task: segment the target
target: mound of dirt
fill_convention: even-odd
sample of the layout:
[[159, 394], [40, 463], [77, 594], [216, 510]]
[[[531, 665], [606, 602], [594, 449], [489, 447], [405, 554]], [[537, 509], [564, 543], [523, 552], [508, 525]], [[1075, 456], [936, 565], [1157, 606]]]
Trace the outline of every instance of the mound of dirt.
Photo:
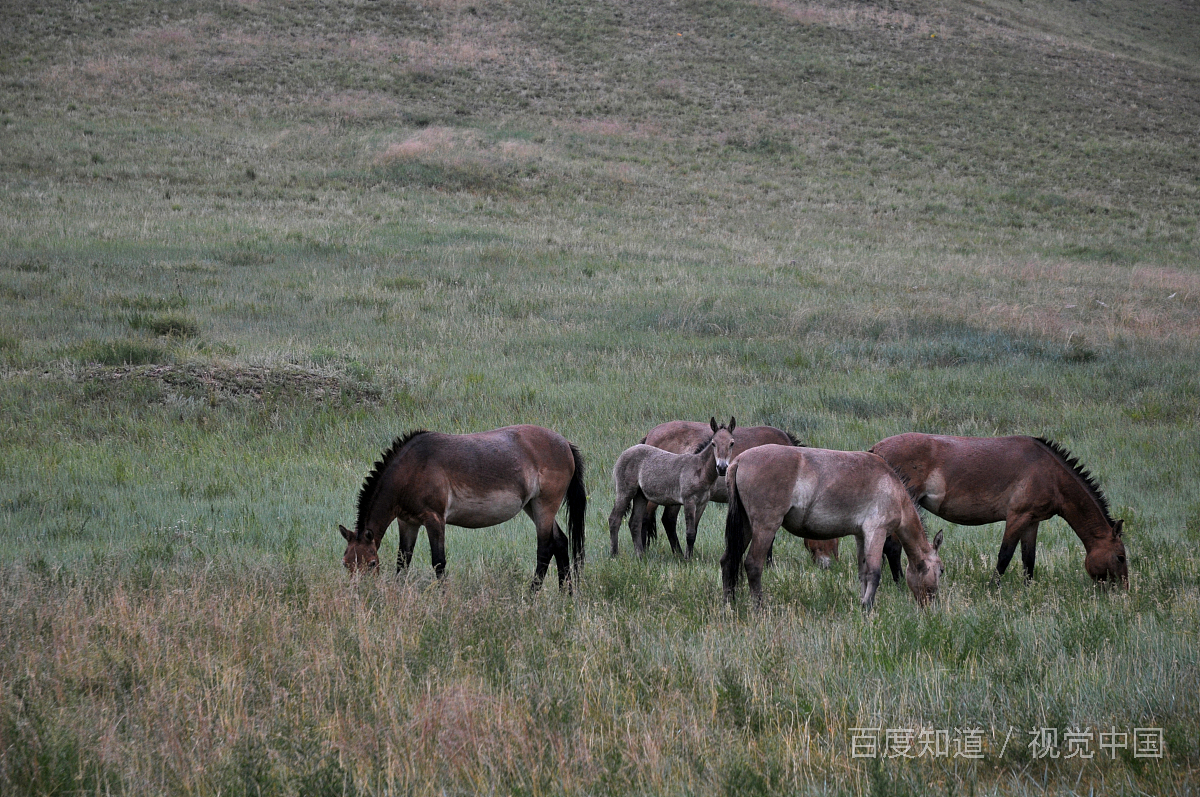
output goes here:
[[151, 365], [90, 368], [82, 375], [83, 379], [118, 381], [123, 380], [144, 380], [158, 383], [165, 398], [203, 398], [213, 405], [235, 400], [260, 401], [299, 398], [318, 401], [341, 400], [348, 395], [355, 401], [373, 403], [379, 401], [380, 395], [376, 387], [335, 374], [315, 371], [294, 366], [240, 366], [190, 363], [175, 365]]

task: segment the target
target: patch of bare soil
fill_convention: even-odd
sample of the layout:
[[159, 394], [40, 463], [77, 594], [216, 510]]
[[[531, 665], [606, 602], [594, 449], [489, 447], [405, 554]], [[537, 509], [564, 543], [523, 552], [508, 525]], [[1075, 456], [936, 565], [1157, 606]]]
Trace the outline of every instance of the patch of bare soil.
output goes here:
[[374, 403], [380, 399], [378, 388], [332, 374], [295, 367], [234, 366], [190, 363], [178, 365], [158, 365], [103, 367], [92, 367], [82, 373], [81, 378], [87, 380], [143, 380], [158, 383], [166, 400], [173, 398], [203, 398], [213, 405], [242, 399], [257, 402], [290, 398], [318, 401], [342, 400], [347, 395], [356, 401]]

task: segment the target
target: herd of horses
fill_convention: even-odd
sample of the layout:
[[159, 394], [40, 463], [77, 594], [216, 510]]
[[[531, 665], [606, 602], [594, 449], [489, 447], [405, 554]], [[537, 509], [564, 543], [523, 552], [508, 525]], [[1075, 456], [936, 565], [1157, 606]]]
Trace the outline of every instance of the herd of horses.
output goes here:
[[[691, 559], [700, 519], [710, 501], [727, 504], [721, 573], [725, 597], [731, 604], [743, 569], [756, 604], [762, 601], [761, 578], [780, 528], [804, 539], [815, 561], [826, 568], [837, 555], [840, 537], [856, 538], [861, 605], [868, 611], [873, 604], [885, 558], [897, 583], [902, 573], [900, 552], [907, 557], [905, 580], [919, 606], [935, 599], [945, 569], [938, 554], [944, 534], [928, 540], [919, 508], [960, 526], [1005, 522], [994, 578], [1004, 575], [1019, 541], [1026, 579], [1033, 576], [1039, 523], [1057, 515], [1067, 522], [1085, 546], [1085, 569], [1096, 582], [1127, 583], [1128, 575], [1121, 520], [1114, 520], [1097, 482], [1065, 448], [1048, 439], [1023, 436], [979, 438], [907, 433], [883, 439], [867, 451], [839, 451], [806, 447], [786, 431], [767, 426], [737, 427], [734, 417], [726, 424], [671, 421], [658, 426], [619, 456], [613, 470], [615, 504], [609, 517], [611, 556], [618, 556], [618, 534], [626, 515], [634, 548], [640, 556], [656, 530], [655, 514], [661, 505], [663, 528], [674, 552]], [[420, 528], [426, 528], [435, 574], [445, 574], [445, 526], [480, 528], [497, 525], [524, 511], [534, 523], [538, 542], [533, 589], [539, 588], [554, 558], [561, 588], [568, 587], [585, 559], [584, 517], [587, 504], [583, 459], [578, 448], [555, 431], [529, 424], [472, 434], [455, 435], [418, 430], [397, 438], [373, 467], [359, 492], [355, 530], [339, 527], [347, 544], [342, 563], [351, 571], [378, 570], [380, 545], [393, 520], [399, 528], [397, 572], [408, 568]], [[675, 526], [681, 509], [685, 517], [686, 552], [680, 545]], [[565, 502], [567, 532], [556, 520]]]

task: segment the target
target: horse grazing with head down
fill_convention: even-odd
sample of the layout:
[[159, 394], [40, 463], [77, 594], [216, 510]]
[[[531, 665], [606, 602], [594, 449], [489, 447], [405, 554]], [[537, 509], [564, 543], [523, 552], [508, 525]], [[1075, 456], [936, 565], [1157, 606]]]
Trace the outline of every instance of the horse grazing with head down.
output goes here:
[[890, 533], [900, 540], [909, 558], [907, 582], [919, 606], [927, 604], [936, 596], [944, 568], [937, 553], [942, 534], [929, 543], [916, 506], [902, 481], [882, 457], [869, 453], [767, 445], [748, 450], [733, 461], [726, 474], [729, 496], [726, 524], [726, 547], [721, 563], [725, 597], [732, 605], [744, 558], [751, 593], [757, 604], [762, 602], [761, 578], [768, 552], [780, 527], [798, 536], [827, 539], [853, 535], [857, 540], [861, 606], [870, 611], [879, 584], [884, 544]]
[[[1005, 524], [994, 579], [1003, 575], [1020, 541], [1026, 579], [1033, 576], [1039, 523], [1059, 514], [1080, 538], [1086, 550], [1085, 569], [1096, 582], [1113, 580], [1127, 585], [1128, 575], [1126, 553], [1122, 538], [1123, 521], [1110, 517], [1108, 504], [1095, 480], [1066, 449], [1049, 439], [1024, 436], [980, 438], [907, 433], [881, 440], [871, 450], [888, 461], [907, 482], [919, 504], [938, 517], [959, 525], [980, 525], [1004, 520]], [[899, 547], [891, 544], [885, 550], [895, 577], [899, 568]]]
[[[537, 557], [533, 590], [541, 585], [552, 557], [556, 559], [560, 588], [569, 581], [571, 561], [577, 573], [584, 560], [584, 523], [587, 495], [583, 480], [583, 461], [578, 449], [556, 432], [538, 426], [520, 425], [472, 434], [457, 435], [415, 430], [395, 440], [366, 478], [359, 495], [355, 531], [339, 526], [347, 545], [342, 562], [350, 571], [377, 569], [379, 547], [392, 520], [397, 521], [399, 533], [397, 572], [408, 568], [420, 528], [426, 528], [435, 573], [442, 578], [445, 568], [445, 526], [480, 528], [497, 525], [524, 511], [534, 523], [537, 537]], [[555, 518], [565, 500], [569, 540]]]
[[[653, 428], [641, 442], [676, 454], [683, 454], [694, 450], [711, 435], [708, 423], [675, 420], [662, 423]], [[730, 459], [736, 458], [748, 449], [767, 444], [799, 446], [804, 445], [789, 432], [769, 426], [738, 427]], [[814, 562], [827, 569], [838, 556], [838, 540], [804, 540]], [[678, 554], [682, 554], [676, 532], [677, 517], [681, 507], [677, 505], [663, 507], [662, 524], [672, 549]], [[655, 539], [657, 503], [650, 501], [643, 516], [643, 539]], [[727, 503], [727, 488], [723, 479], [717, 479], [710, 500], [719, 503]], [[735, 423], [731, 417], [731, 426]]]
[[[685, 513], [686, 525], [687, 559], [692, 557], [699, 521], [718, 483], [722, 483], [734, 442], [735, 420], [731, 418], [729, 426], [720, 425], [712, 418], [706, 439], [689, 454], [675, 454], [647, 444], [636, 444], [620, 454], [613, 470], [615, 502], [609, 518], [611, 549], [611, 557], [618, 555], [618, 534], [622, 518], [630, 512], [629, 529], [638, 556], [644, 553], [646, 539], [642, 519], [649, 502], [669, 507], [682, 507]], [[673, 547], [678, 550], [678, 541], [672, 530], [671, 535]]]

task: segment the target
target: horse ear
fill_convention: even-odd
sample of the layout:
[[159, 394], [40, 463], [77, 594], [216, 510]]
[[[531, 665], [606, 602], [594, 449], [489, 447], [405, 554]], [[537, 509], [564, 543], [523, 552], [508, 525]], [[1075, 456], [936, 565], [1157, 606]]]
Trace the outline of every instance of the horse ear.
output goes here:
[[735, 417], [731, 416], [728, 428], [728, 430], [731, 434], [733, 432], [736, 426], [736, 422]]
[[355, 537], [354, 533], [349, 530], [344, 526], [339, 524], [339, 530], [341, 534], [347, 542], [353, 542]]
[[933, 540], [932, 545], [935, 551], [939, 549], [943, 541], [943, 532], [939, 531]]
[[714, 434], [718, 431], [719, 427], [716, 420], [715, 416], [710, 418], [710, 426]]
[[1123, 532], [1123, 519], [1119, 519], [1114, 523], [1113, 530], [1113, 537], [1116, 539], [1121, 539]]

